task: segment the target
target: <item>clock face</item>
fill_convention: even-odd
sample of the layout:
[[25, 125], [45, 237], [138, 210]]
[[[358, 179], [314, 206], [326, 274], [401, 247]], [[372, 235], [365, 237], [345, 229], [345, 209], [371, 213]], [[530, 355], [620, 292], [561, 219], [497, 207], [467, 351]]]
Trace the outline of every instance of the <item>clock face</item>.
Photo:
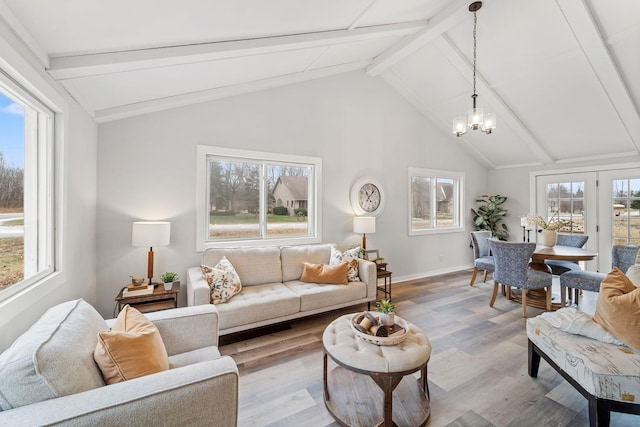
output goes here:
[[353, 211], [357, 215], [377, 216], [383, 211], [386, 200], [383, 188], [377, 180], [371, 177], [364, 177], [359, 179], [352, 185], [350, 195], [350, 200]]
[[369, 213], [373, 212], [379, 207], [381, 199], [380, 191], [378, 187], [371, 183], [365, 183], [360, 189], [358, 197], [358, 202], [361, 208], [365, 211]]

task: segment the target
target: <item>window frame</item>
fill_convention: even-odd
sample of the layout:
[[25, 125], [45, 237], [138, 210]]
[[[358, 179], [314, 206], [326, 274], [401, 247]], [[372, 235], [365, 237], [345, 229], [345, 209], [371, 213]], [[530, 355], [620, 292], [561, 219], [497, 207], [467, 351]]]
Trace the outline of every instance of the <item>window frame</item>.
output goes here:
[[[247, 150], [204, 145], [198, 145], [196, 159], [196, 252], [201, 252], [208, 248], [217, 247], [275, 246], [293, 245], [318, 243], [322, 242], [322, 185], [322, 158], [315, 157]], [[219, 157], [234, 158], [240, 161], [256, 161], [270, 163], [285, 163], [311, 165], [312, 171], [309, 180], [309, 201], [313, 197], [313, 206], [312, 211], [308, 212], [309, 234], [304, 236], [292, 236], [280, 238], [269, 237], [265, 235], [258, 238], [249, 238], [214, 241], [208, 240], [209, 214], [208, 210], [209, 188], [209, 176], [208, 159], [212, 157]], [[264, 183], [267, 181], [263, 180], [260, 189], [261, 208], [260, 212], [266, 214], [266, 208], [264, 208]]]
[[62, 263], [61, 241], [56, 234], [56, 228], [60, 228], [60, 200], [56, 196], [59, 192], [62, 178], [56, 166], [60, 161], [60, 150], [55, 142], [60, 139], [60, 129], [56, 124], [61, 118], [40, 99], [31, 93], [0, 69], [0, 89], [4, 95], [21, 104], [24, 108], [24, 208], [24, 258], [23, 265], [25, 278], [0, 292], [0, 301], [2, 305], [16, 294], [34, 288], [39, 284], [46, 283], [60, 272]]
[[[413, 167], [408, 167], [408, 194], [407, 228], [409, 237], [426, 235], [459, 232], [464, 231], [465, 227], [464, 202], [464, 187], [465, 173], [460, 171], [453, 171], [432, 169]], [[431, 187], [429, 205], [430, 203], [431, 226], [427, 228], [414, 228], [412, 218], [413, 209], [412, 182], [414, 177], [429, 178]], [[443, 226], [437, 226], [437, 200], [434, 200], [436, 193], [435, 189], [438, 179], [454, 179], [454, 194], [453, 198], [455, 204], [453, 212], [456, 225], [447, 227]]]

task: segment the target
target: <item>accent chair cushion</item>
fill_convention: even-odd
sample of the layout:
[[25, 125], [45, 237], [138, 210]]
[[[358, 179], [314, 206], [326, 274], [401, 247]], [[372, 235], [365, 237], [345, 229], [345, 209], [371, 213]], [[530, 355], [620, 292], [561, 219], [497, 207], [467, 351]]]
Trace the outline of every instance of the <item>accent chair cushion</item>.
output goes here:
[[242, 285], [239, 276], [234, 267], [224, 255], [214, 268], [204, 265], [201, 266], [203, 276], [209, 285], [210, 291], [210, 302], [214, 304], [224, 303], [242, 290]]
[[601, 325], [614, 336], [633, 349], [640, 351], [640, 311], [640, 288], [636, 287], [622, 271], [615, 267], [601, 283], [596, 306], [596, 311], [593, 320]]
[[348, 272], [347, 277], [349, 282], [361, 281], [358, 274], [358, 261], [360, 250], [359, 246], [358, 248], [353, 248], [346, 251], [342, 252], [335, 248], [332, 248], [330, 261], [329, 264], [334, 265], [344, 262], [348, 262]]
[[334, 265], [304, 263], [303, 264], [303, 272], [300, 279], [302, 282], [315, 283], [338, 284], [348, 284], [347, 278], [348, 268], [348, 263], [344, 262]]
[[98, 342], [95, 348], [94, 358], [102, 373], [106, 384], [112, 384], [163, 371], [169, 369], [168, 355], [157, 327], [141, 313], [127, 304], [117, 317], [110, 331], [103, 331], [98, 333]]
[[102, 376], [93, 359], [93, 354], [97, 341], [98, 332], [109, 329], [105, 321], [95, 309], [84, 300], [80, 299], [63, 303], [52, 307], [5, 351], [0, 356], [0, 410], [6, 410], [50, 399], [73, 394], [104, 386]]

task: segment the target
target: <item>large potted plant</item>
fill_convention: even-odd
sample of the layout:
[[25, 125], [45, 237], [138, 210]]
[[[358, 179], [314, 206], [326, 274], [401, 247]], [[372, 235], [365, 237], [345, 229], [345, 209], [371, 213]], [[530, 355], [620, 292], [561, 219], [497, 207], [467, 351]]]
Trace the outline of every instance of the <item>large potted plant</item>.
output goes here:
[[491, 231], [493, 237], [503, 241], [507, 240], [509, 236], [509, 231], [506, 224], [502, 222], [508, 211], [501, 207], [506, 202], [507, 197], [499, 195], [483, 195], [475, 201], [480, 204], [477, 210], [471, 209], [473, 215], [473, 219], [476, 230], [482, 230]]

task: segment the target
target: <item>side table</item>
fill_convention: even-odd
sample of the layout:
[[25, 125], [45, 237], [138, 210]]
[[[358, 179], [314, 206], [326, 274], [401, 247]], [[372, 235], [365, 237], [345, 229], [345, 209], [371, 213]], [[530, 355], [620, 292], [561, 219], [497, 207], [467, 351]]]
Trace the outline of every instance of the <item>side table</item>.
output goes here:
[[168, 309], [177, 308], [178, 304], [177, 298], [180, 290], [180, 282], [174, 282], [171, 290], [166, 291], [162, 285], [156, 286], [151, 294], [131, 296], [124, 297], [123, 292], [126, 287], [123, 287], [115, 298], [116, 303], [116, 311], [113, 316], [116, 317], [123, 307], [128, 304], [143, 313]]
[[385, 299], [391, 300], [391, 287], [392, 285], [391, 280], [392, 272], [387, 270], [387, 263], [383, 262], [379, 262], [381, 263], [376, 263], [377, 269], [377, 281], [381, 279], [385, 282], [383, 286], [377, 286], [377, 291], [383, 293]]

